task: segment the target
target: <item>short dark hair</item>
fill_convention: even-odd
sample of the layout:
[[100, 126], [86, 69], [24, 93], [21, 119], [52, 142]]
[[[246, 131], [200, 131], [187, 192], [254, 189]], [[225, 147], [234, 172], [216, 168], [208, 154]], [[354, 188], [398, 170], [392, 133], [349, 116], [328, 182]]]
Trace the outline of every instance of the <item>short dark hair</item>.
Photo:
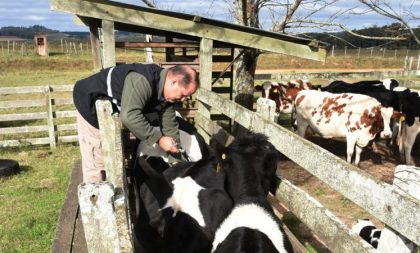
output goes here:
[[191, 68], [193, 71], [195, 75], [194, 74], [194, 79], [193, 81], [193, 77], [191, 74], [188, 70], [186, 66], [182, 65], [176, 65], [170, 68], [169, 67], [169, 72], [174, 75], [177, 76], [182, 76], [182, 78], [180, 80], [180, 85], [184, 87], [188, 87], [190, 83], [195, 82], [197, 87], [197, 89], [200, 85], [199, 77], [198, 74], [195, 69]]

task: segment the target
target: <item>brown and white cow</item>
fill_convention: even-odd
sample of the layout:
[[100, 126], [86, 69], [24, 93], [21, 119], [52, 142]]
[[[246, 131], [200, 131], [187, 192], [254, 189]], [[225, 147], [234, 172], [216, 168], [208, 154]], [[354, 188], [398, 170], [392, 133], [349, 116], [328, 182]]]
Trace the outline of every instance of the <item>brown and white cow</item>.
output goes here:
[[384, 107], [375, 99], [365, 95], [357, 94], [335, 94], [312, 90], [302, 90], [297, 95], [295, 100], [296, 112], [296, 119], [299, 135], [304, 137], [308, 128], [324, 138], [341, 138], [345, 137], [347, 142], [347, 160], [350, 164], [355, 149], [356, 151], [354, 163], [358, 165], [360, 161], [360, 155], [364, 146], [365, 148], [372, 139], [379, 133], [382, 138], [391, 137], [392, 133], [389, 124], [394, 109]]

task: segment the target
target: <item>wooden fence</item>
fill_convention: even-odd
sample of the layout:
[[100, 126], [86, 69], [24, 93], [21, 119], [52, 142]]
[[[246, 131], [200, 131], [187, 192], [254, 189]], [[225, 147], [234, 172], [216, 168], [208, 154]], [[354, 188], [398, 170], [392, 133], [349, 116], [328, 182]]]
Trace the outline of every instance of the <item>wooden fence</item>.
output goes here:
[[39, 86], [17, 87], [4, 87], [0, 88], [0, 123], [0, 147], [12, 147], [24, 145], [42, 145], [49, 144], [51, 148], [55, 148], [57, 143], [77, 142], [76, 124], [75, 121], [76, 112], [73, 105], [72, 93], [73, 85], [57, 85], [55, 86]]

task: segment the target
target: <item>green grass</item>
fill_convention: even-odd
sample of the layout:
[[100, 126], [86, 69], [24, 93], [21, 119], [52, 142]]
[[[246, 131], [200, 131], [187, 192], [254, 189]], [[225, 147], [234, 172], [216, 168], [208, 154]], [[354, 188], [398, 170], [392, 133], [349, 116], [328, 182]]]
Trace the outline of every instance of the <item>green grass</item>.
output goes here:
[[54, 238], [57, 222], [63, 201], [68, 185], [73, 162], [78, 159], [80, 155], [78, 146], [74, 145], [60, 145], [54, 150], [50, 150], [49, 147], [30, 147], [15, 149], [0, 149], [0, 157], [6, 159], [13, 159], [18, 161], [22, 171], [18, 174], [0, 179], [0, 202], [2, 207], [0, 210], [1, 227], [0, 232], [0, 252], [49, 252]]

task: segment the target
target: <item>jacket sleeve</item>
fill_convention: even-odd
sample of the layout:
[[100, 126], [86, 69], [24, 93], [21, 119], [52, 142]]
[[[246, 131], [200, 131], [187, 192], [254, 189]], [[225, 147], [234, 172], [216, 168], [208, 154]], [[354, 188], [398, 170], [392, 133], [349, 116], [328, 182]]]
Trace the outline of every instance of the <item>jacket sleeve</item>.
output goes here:
[[172, 137], [178, 144], [180, 143], [179, 130], [179, 125], [176, 119], [176, 117], [175, 110], [173, 105], [170, 105], [165, 108], [162, 112], [161, 118], [162, 122], [162, 131], [163, 135]]
[[146, 105], [150, 100], [152, 96], [152, 90], [150, 84], [144, 76], [134, 72], [130, 72], [125, 79], [124, 87], [121, 99], [121, 118], [122, 122], [138, 139], [142, 140], [151, 145], [157, 142], [162, 135], [159, 127], [152, 127], [144, 115], [143, 111]]

